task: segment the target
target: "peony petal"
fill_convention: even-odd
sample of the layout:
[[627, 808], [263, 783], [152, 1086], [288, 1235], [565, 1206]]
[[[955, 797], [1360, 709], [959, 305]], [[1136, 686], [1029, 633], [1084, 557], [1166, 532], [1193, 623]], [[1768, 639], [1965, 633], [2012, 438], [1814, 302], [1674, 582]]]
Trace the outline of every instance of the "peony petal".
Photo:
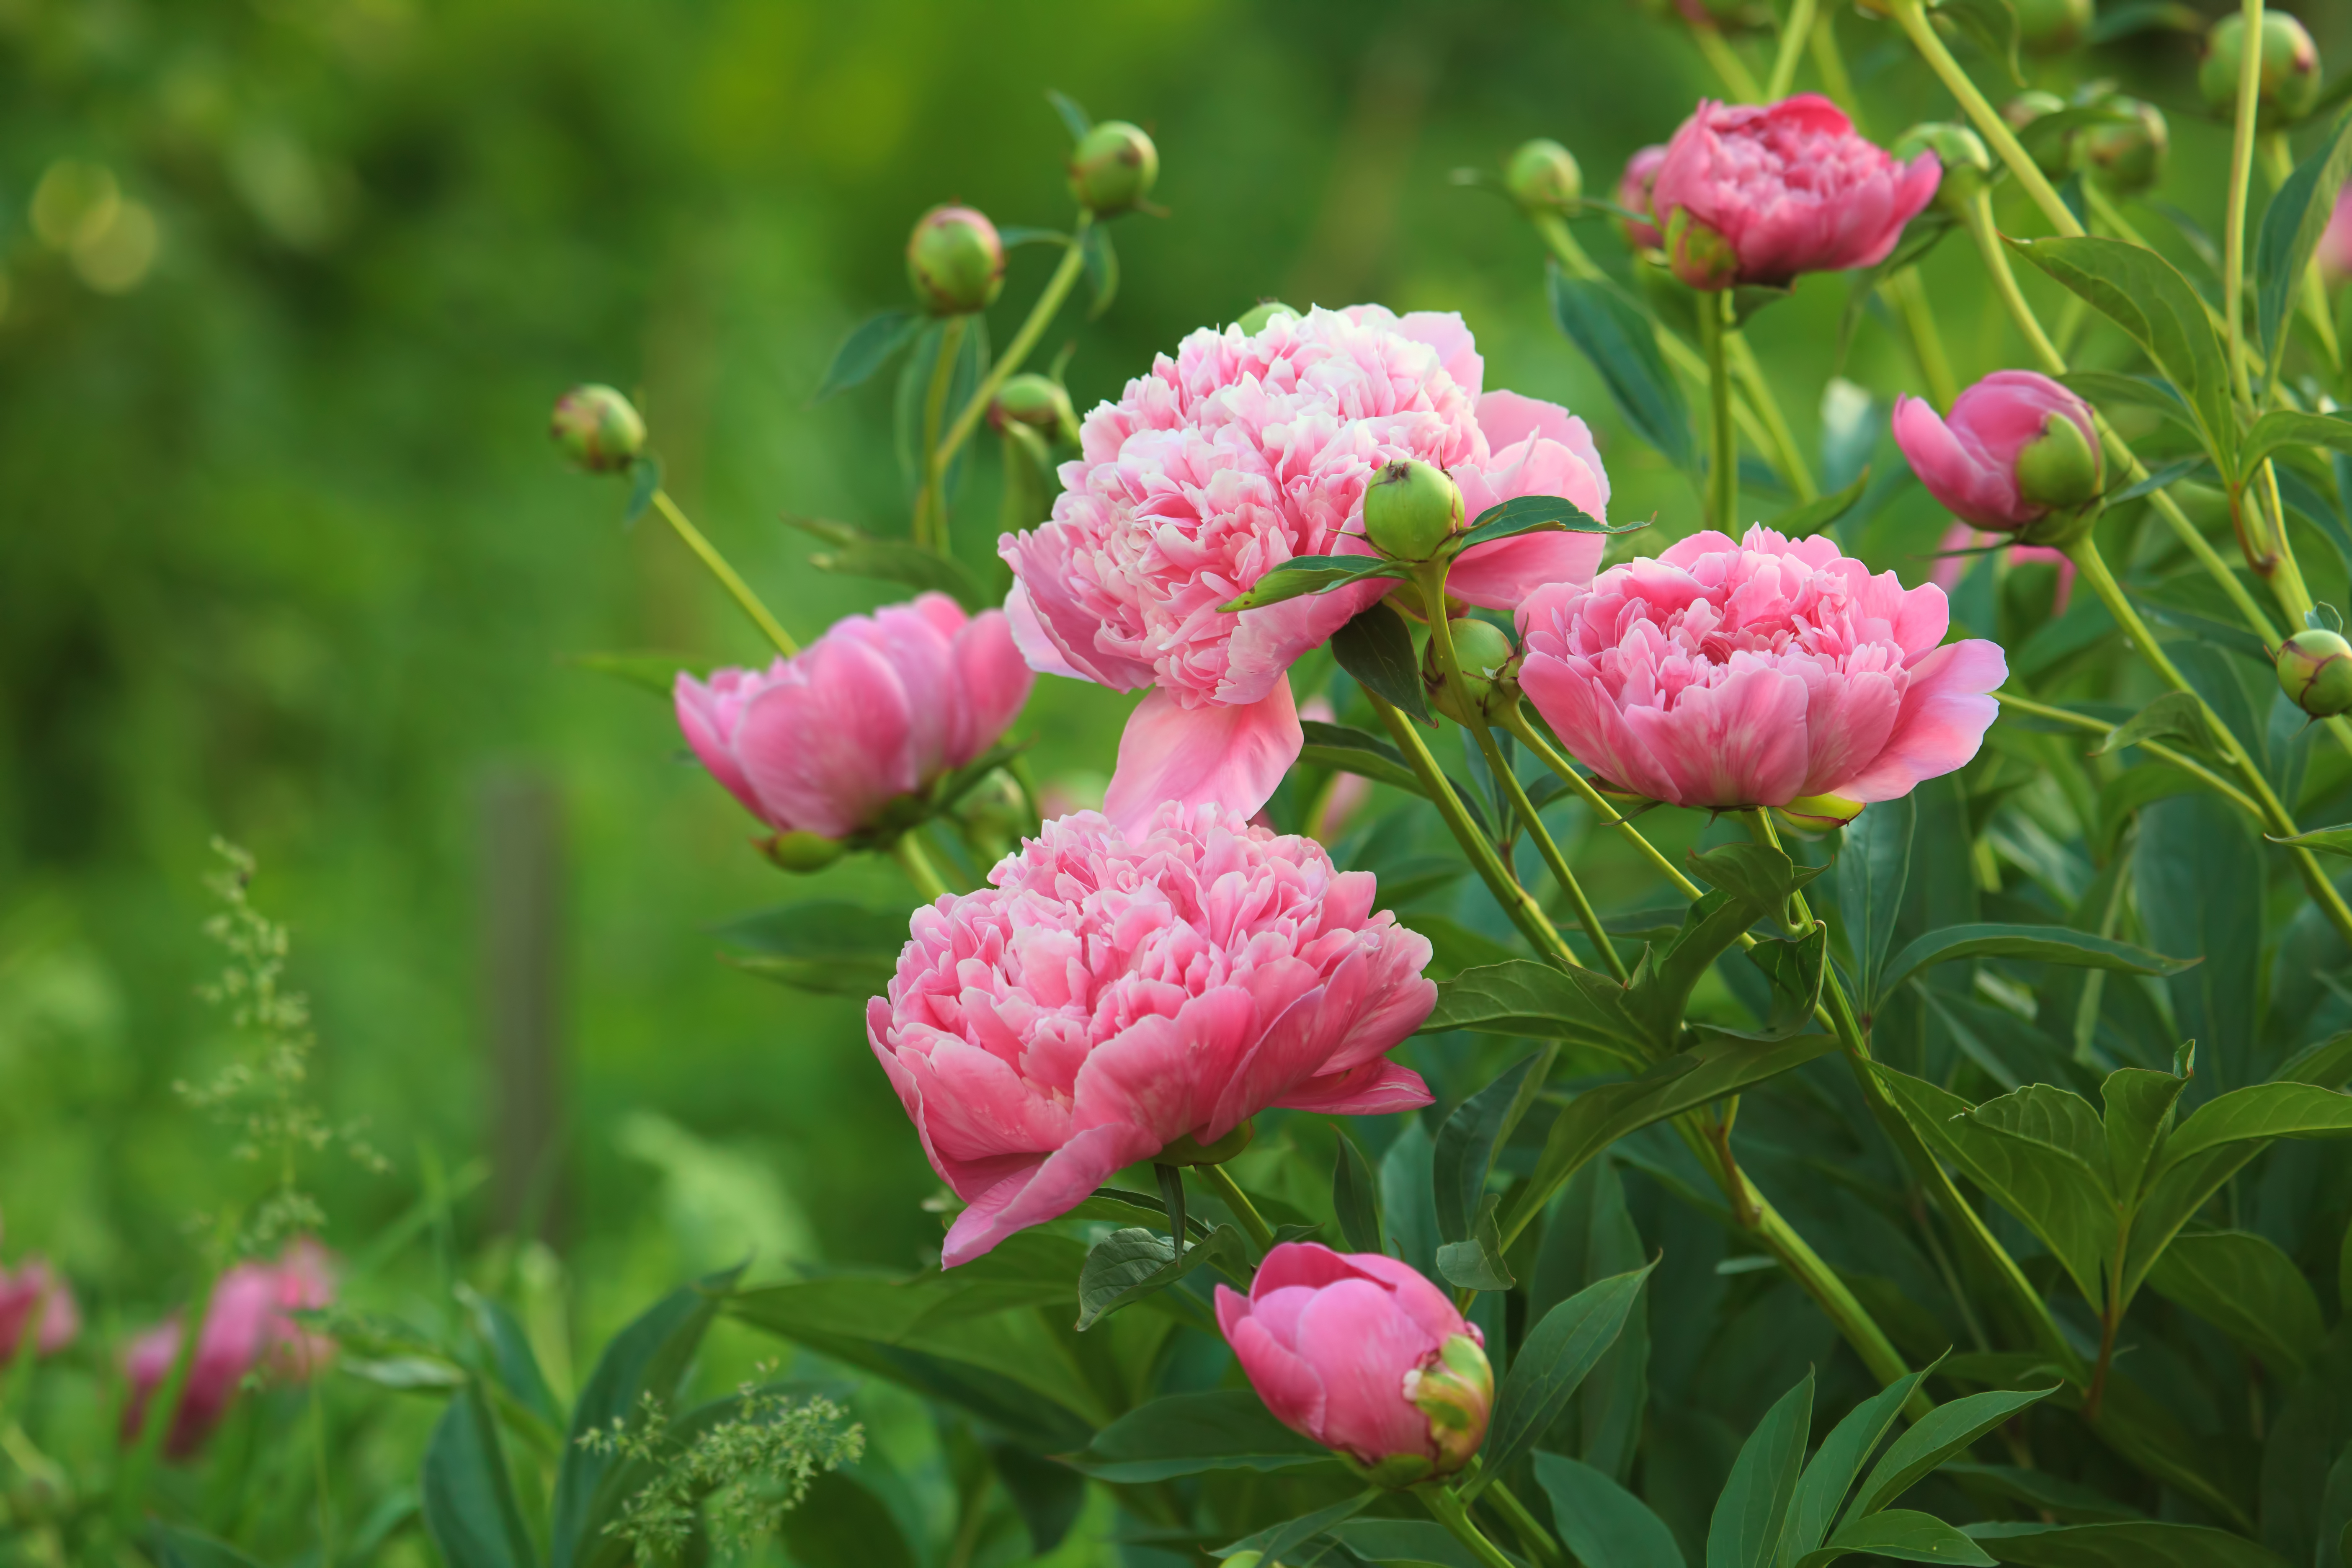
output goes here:
[[1427, 1417], [1403, 1396], [1403, 1378], [1438, 1351], [1441, 1342], [1397, 1305], [1390, 1289], [1368, 1279], [1338, 1282], [1318, 1291], [1301, 1314], [1298, 1331], [1299, 1352], [1323, 1384], [1325, 1405], [1321, 1440], [1348, 1451], [1363, 1463], [1374, 1463], [1393, 1454], [1433, 1454]]
[[1902, 797], [1922, 782], [1955, 771], [1974, 758], [2000, 705], [1988, 694], [2000, 688], [2007, 677], [2005, 656], [1998, 645], [1980, 639], [1969, 639], [1939, 647], [1912, 667], [1900, 713], [1885, 747], [1866, 767], [1823, 791], [1866, 803]]
[[1072, 665], [1040, 618], [1024, 583], [1016, 579], [1003, 607], [1016, 648], [1033, 671], [1079, 679], [1092, 679]]
[[1244, 706], [1206, 704], [1187, 708], [1164, 689], [1150, 692], [1131, 714], [1120, 742], [1117, 768], [1106, 795], [1105, 813], [1114, 823], [1130, 828], [1142, 825], [1163, 803], [1213, 804], [1245, 817], [1262, 808], [1298, 755], [1305, 741], [1286, 677], [1263, 700]]
[[942, 1245], [942, 1267], [953, 1268], [987, 1253], [1011, 1234], [1060, 1216], [1085, 1200], [1111, 1173], [1156, 1152], [1160, 1145], [1139, 1128], [1107, 1123], [1081, 1131], [1024, 1173], [1006, 1178], [957, 1216]]

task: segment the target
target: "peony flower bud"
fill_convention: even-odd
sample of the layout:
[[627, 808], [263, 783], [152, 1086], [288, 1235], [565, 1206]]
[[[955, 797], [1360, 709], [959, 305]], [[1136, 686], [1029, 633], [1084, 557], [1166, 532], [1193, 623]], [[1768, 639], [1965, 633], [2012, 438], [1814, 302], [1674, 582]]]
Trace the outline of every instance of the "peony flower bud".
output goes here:
[[2010, 0], [2018, 22], [2020, 42], [2031, 52], [2046, 55], [2063, 53], [2074, 47], [2089, 32], [2095, 20], [2095, 0]]
[[1070, 191], [1080, 205], [1101, 216], [1114, 216], [1134, 207], [1148, 196], [1159, 174], [1159, 155], [1152, 139], [1139, 128], [1126, 121], [1108, 121], [1096, 124], [1075, 146], [1068, 163]]
[[[2270, 130], [2299, 121], [2313, 109], [2322, 87], [2321, 66], [2316, 47], [2303, 24], [2291, 15], [2271, 9], [2263, 16], [2257, 121], [2260, 129]], [[2216, 22], [2207, 35], [2199, 70], [2199, 87], [2206, 104], [2219, 116], [2234, 114], [2244, 47], [2244, 20], [2234, 13]]]
[[592, 473], [613, 473], [626, 469], [643, 450], [647, 430], [642, 417], [626, 397], [612, 387], [597, 384], [583, 384], [569, 389], [554, 405], [549, 434], [577, 466]]
[[1036, 428], [1049, 439], [1076, 444], [1078, 435], [1077, 421], [1069, 395], [1062, 384], [1038, 373], [1023, 373], [1006, 379], [990, 407], [989, 417], [992, 426], [1000, 429], [1010, 421]]
[[1494, 1399], [1494, 1381], [1479, 1329], [1465, 1320], [1445, 1293], [1408, 1265], [1381, 1254], [1342, 1254], [1313, 1243], [1289, 1242], [1270, 1249], [1244, 1296], [1221, 1284], [1214, 1294], [1219, 1325], [1254, 1388], [1277, 1420], [1348, 1458], [1377, 1484], [1401, 1488], [1464, 1469], [1484, 1440]]
[[1550, 211], [1570, 215], [1581, 205], [1582, 185], [1580, 170], [1575, 157], [1559, 142], [1548, 139], [1535, 139], [1525, 142], [1513, 153], [1506, 167], [1505, 184], [1511, 196], [1528, 212]]
[[1234, 325], [1245, 335], [1254, 336], [1262, 331], [1278, 314], [1296, 318], [1302, 314], [1297, 310], [1278, 300], [1265, 299], [1238, 318]]
[[1967, 125], [1952, 122], [1924, 122], [1909, 128], [1889, 146], [1890, 156], [1907, 163], [1926, 153], [1935, 155], [1942, 170], [1935, 202], [1937, 206], [1958, 216], [1984, 188], [1993, 166], [1990, 153], [1978, 134]]
[[1472, 616], [1449, 620], [1448, 630], [1463, 676], [1459, 687], [1446, 679], [1439, 664], [1433, 637], [1424, 652], [1423, 677], [1433, 706], [1458, 723], [1472, 724], [1474, 714], [1491, 722], [1517, 694], [1507, 682], [1517, 652], [1509, 635], [1491, 623]]
[[2064, 177], [2072, 170], [2076, 132], [2072, 132], [2043, 137], [2030, 137], [2025, 134], [2030, 126], [2045, 116], [2064, 110], [2068, 106], [2058, 95], [2040, 89], [2032, 89], [2017, 95], [2001, 107], [2002, 118], [2020, 137], [2041, 171], [2053, 180]]
[[1444, 469], [1416, 458], [1402, 458], [1385, 465], [1363, 493], [1364, 535], [1377, 552], [1392, 560], [1418, 563], [1432, 559], [1447, 538], [1465, 527], [1465, 502], [1460, 489]]
[[916, 297], [929, 313], [940, 316], [967, 314], [985, 309], [1001, 292], [1005, 270], [1005, 251], [995, 226], [984, 215], [968, 206], [942, 205], [926, 212], [912, 230], [907, 249], [908, 277]]
[[2352, 710], [2352, 644], [2336, 632], [2309, 628], [2288, 638], [2278, 651], [2275, 668], [2280, 685], [2287, 696], [2313, 718], [2328, 718]]
[[1778, 808], [1777, 815], [1788, 825], [1804, 832], [1822, 833], [1843, 826], [1858, 816], [1864, 808], [1864, 803], [1832, 795], [1799, 797]]
[[2162, 176], [2168, 150], [2168, 128], [2163, 113], [2152, 104], [2117, 93], [2104, 100], [2104, 106], [2132, 116], [2129, 121], [2086, 126], [2077, 136], [2076, 152], [2084, 168], [2119, 195], [2136, 195], [2156, 185]]
[[1893, 418], [1894, 436], [1915, 473], [1935, 499], [1958, 518], [1982, 529], [2015, 534], [2038, 544], [2065, 544], [2098, 513], [2104, 485], [2104, 458], [2090, 407], [2072, 391], [2038, 373], [2005, 370], [1986, 377], [1959, 395], [1947, 420], [1922, 400], [1899, 396]]
[[[1653, 193], [1659, 168], [1664, 164], [1667, 150], [1664, 144], [1654, 144], [1637, 151], [1627, 162], [1617, 186], [1616, 204], [1628, 211], [1647, 216], [1654, 213]], [[1664, 239], [1652, 216], [1649, 221], [1618, 220], [1626, 243], [1635, 249], [1663, 249]]]

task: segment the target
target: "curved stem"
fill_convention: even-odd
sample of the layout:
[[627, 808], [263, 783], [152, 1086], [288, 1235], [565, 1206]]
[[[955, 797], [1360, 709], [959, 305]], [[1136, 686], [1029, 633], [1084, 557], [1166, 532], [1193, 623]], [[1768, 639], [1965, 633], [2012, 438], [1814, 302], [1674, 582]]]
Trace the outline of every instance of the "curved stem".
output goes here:
[[1704, 893], [1675, 863], [1654, 845], [1557, 751], [1535, 731], [1522, 709], [1513, 708], [1505, 720], [1506, 728], [1577, 794], [1605, 825], [1613, 828], [1681, 892], [1695, 901]]
[[1706, 514], [1709, 524], [1732, 538], [1739, 537], [1738, 446], [1731, 411], [1732, 403], [1726, 338], [1730, 329], [1727, 319], [1731, 302], [1728, 290], [1699, 294], [1696, 300], [1701, 348], [1708, 371], [1710, 431]]
[[1933, 71], [1951, 93], [1985, 141], [1990, 145], [2059, 234], [2072, 237], [2082, 236], [2084, 230], [2006, 122], [1950, 54], [1927, 17], [1924, 0], [1891, 0], [1894, 17]]
[[946, 553], [945, 458], [940, 450], [940, 427], [955, 367], [969, 324], [969, 318], [960, 315], [949, 318], [942, 326], [938, 353], [924, 405], [922, 431], [923, 477], [917, 494], [911, 531], [915, 544]]
[[1413, 1489], [1436, 1521], [1443, 1524], [1479, 1562], [1483, 1568], [1516, 1568], [1510, 1558], [1479, 1531], [1458, 1496], [1444, 1482], [1428, 1482]]
[[917, 831], [910, 831], [900, 836], [892, 845], [890, 854], [927, 903], [953, 895], [951, 890], [919, 841]]
[[1222, 1165], [1197, 1165], [1191, 1168], [1233, 1214], [1261, 1254], [1276, 1244], [1274, 1231]]
[[1738, 415], [1743, 398], [1761, 420], [1767, 438], [1756, 444], [1772, 453], [1774, 465], [1801, 502], [1816, 500], [1820, 489], [1796, 442], [1773, 390], [1744, 333], [1733, 329], [1725, 333], [1727, 357], [1739, 391], [1734, 397], [1734, 417]]
[[1092, 212], [1082, 210], [1073, 229], [1065, 256], [1018, 331], [956, 417], [936, 451], [936, 460], [944, 465], [972, 433], [1003, 384], [1016, 372], [1061, 307], [1084, 268], [1084, 240], [1094, 221]]
[[682, 512], [664, 489], [656, 488], [651, 500], [684, 543], [697, 555], [780, 653], [790, 658], [800, 649], [746, 583]]
[[[2259, 822], [2267, 821], [2261, 805], [2200, 763], [2179, 752], [2155, 741], [2136, 741], [2133, 745], [2158, 760], [2194, 777], [2242, 809]], [[2003, 706], [2101, 735], [2111, 734], [2117, 727], [2092, 717], [2046, 704], [2004, 690], [1990, 694]]]
[[1789, 95], [1793, 84], [1799, 58], [1814, 27], [1817, 0], [1794, 0], [1783, 23], [1765, 94], [1766, 101], [1776, 101]]

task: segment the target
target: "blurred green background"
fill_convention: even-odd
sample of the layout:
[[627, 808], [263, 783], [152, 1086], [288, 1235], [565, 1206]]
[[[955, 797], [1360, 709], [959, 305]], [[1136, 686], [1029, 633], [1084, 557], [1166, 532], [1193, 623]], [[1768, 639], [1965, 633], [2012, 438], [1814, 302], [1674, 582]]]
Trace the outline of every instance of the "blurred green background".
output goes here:
[[[331, 1243], [352, 1248], [416, 1198], [419, 1171], [490, 1152], [485, 802], [503, 780], [544, 780], [560, 822], [560, 1194], [549, 1221], [590, 1323], [605, 1328], [688, 1269], [740, 1256], [913, 1267], [937, 1240], [930, 1173], [864, 1042], [857, 1003], [788, 993], [718, 963], [711, 924], [787, 897], [903, 898], [878, 861], [790, 884], [749, 848], [751, 822], [680, 752], [667, 704], [564, 660], [593, 650], [665, 648], [748, 660], [761, 646], [665, 530], [621, 528], [622, 489], [565, 471], [541, 434], [549, 403], [571, 381], [605, 379], [640, 395], [677, 496], [800, 635], [898, 593], [811, 571], [787, 510], [904, 531], [887, 379], [819, 406], [811, 395], [845, 331], [906, 296], [899, 247], [917, 212], [955, 197], [1014, 225], [1067, 223], [1051, 87], [1155, 133], [1169, 216], [1120, 222], [1121, 293], [1099, 322], [1074, 303], [1051, 330], [1082, 411], [1197, 325], [1228, 320], [1259, 298], [1462, 310], [1486, 356], [1488, 383], [1563, 401], [1594, 422], [1621, 519], [1660, 513], [1644, 551], [1692, 525], [1689, 487], [1631, 438], [1544, 308], [1539, 244], [1507, 203], [1447, 180], [1537, 134], [1568, 142], [1601, 194], [1631, 150], [1666, 137], [1712, 80], [1679, 26], [1615, 0], [1502, 3], [807, 4], [595, 0], [6, 0], [0, 4], [0, 1183], [9, 1256], [37, 1247], [62, 1259], [100, 1312], [152, 1313], [194, 1270], [184, 1222], [215, 1187], [223, 1137], [169, 1092], [226, 1047], [193, 991], [215, 961], [200, 931], [211, 834], [259, 855], [258, 902], [294, 928], [293, 979], [317, 1004], [321, 1096], [394, 1157], [390, 1178], [328, 1167]], [[1803, 440], [1815, 444], [1848, 285], [1816, 277], [1752, 329]], [[2158, 29], [2106, 50], [2101, 61], [2172, 114], [2175, 188], [2215, 192], [2226, 134], [2192, 113], [2194, 39]], [[1045, 679], [1026, 719], [1045, 777], [1105, 772], [1127, 700]], [[1845, 14], [1841, 33], [1879, 138], [1949, 102], [1880, 25]], [[1962, 378], [2019, 360], [1959, 242], [1930, 258], [1927, 280]], [[1842, 368], [1883, 404], [1918, 378], [1889, 321], [1865, 314]], [[1870, 552], [1916, 578], [1943, 521], [1915, 489], [1871, 524]], [[983, 563], [995, 534], [993, 459], [983, 454], [961, 497], [959, 547]], [[992, 323], [1006, 339], [1054, 259], [1024, 248]], [[2330, 59], [2352, 58], [2352, 16], [2301, 6]], [[480, 1194], [459, 1210], [467, 1243], [495, 1228]], [[1612, 268], [1623, 247], [1596, 221], [1578, 231]], [[1643, 901], [1631, 875], [1602, 884], [1606, 904]]]

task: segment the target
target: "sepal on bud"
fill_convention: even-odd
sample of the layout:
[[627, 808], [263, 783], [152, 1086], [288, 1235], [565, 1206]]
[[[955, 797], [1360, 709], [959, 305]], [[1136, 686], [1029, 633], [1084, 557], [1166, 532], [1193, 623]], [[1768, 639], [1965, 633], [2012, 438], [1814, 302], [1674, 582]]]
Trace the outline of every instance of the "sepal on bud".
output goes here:
[[967, 315], [987, 308], [1001, 291], [1005, 273], [1005, 250], [997, 230], [984, 214], [967, 206], [943, 205], [927, 211], [914, 226], [907, 248], [908, 273], [912, 289], [922, 307], [934, 316]]
[[1718, 292], [1731, 287], [1738, 277], [1739, 260], [1736, 249], [1721, 233], [1693, 217], [1687, 208], [1677, 206], [1668, 218], [1664, 232], [1664, 247], [1672, 274], [1687, 287], [1702, 292]]
[[570, 388], [554, 405], [549, 432], [572, 463], [592, 473], [614, 473], [626, 470], [642, 452], [647, 436], [645, 422], [629, 400], [615, 389], [600, 384], [585, 384]]
[[2044, 516], [2021, 531], [2019, 537], [2029, 544], [2063, 546], [2080, 538], [2104, 508], [2104, 458], [2101, 450], [2064, 412], [2053, 412], [2044, 417], [2042, 436], [2018, 450], [2013, 473], [2020, 500], [2048, 509]]
[[1148, 196], [1159, 174], [1159, 155], [1152, 139], [1139, 128], [1126, 121], [1108, 121], [1096, 124], [1076, 145], [1068, 162], [1069, 187], [1078, 204], [1099, 216], [1112, 216], [1135, 207]]
[[796, 874], [808, 874], [822, 870], [837, 861], [846, 850], [843, 842], [806, 830], [792, 830], [779, 833], [761, 843], [761, 849], [772, 861], [783, 870]]
[[1775, 809], [1784, 823], [1801, 831], [1818, 834], [1843, 826], [1858, 816], [1864, 808], [1864, 804], [1835, 795], [1823, 795], [1797, 798]]
[[2352, 647], [2340, 633], [2314, 627], [2294, 635], [2279, 648], [2275, 669], [2281, 688], [2290, 699], [2314, 718], [2328, 718], [2352, 710]]
[[2062, 112], [2068, 107], [2064, 100], [2047, 90], [2031, 89], [2016, 95], [2001, 107], [2001, 117], [2019, 136], [2042, 174], [2054, 180], [2063, 178], [2072, 170], [2076, 133], [2070, 132], [2043, 136], [2029, 136], [2027, 128], [2046, 116]]
[[1434, 1362], [1405, 1373], [1403, 1394], [1429, 1420], [1432, 1441], [1438, 1453], [1433, 1473], [1446, 1476], [1464, 1468], [1475, 1454], [1486, 1432], [1494, 1397], [1494, 1379], [1491, 1365], [1478, 1342], [1462, 1333], [1446, 1338]]
[[1395, 460], [1383, 468], [1365, 491], [1362, 502], [1365, 536], [1373, 548], [1387, 559], [1417, 563], [1433, 559], [1449, 537], [1465, 528], [1465, 505], [1460, 489], [1444, 469], [1415, 458]]
[[[2293, 15], [2267, 10], [2262, 19], [2257, 126], [2266, 131], [2299, 121], [2314, 108], [2323, 84], [2318, 53], [2309, 33]], [[2199, 69], [2199, 88], [2205, 103], [2220, 117], [2233, 114], [2245, 44], [2244, 17], [2234, 13], [2217, 21], [2208, 33]]]
[[1524, 142], [1510, 155], [1503, 179], [1507, 191], [1524, 211], [1573, 214], [1581, 205], [1582, 187], [1580, 169], [1573, 154], [1558, 142], [1540, 138]]

